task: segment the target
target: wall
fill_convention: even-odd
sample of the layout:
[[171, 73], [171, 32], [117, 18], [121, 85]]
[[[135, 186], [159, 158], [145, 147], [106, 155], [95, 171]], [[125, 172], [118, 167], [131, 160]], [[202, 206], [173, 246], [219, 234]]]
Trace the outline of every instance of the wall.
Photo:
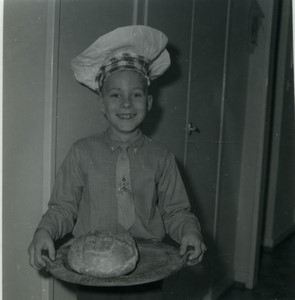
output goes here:
[[294, 110], [293, 64], [292, 59], [292, 18], [290, 6], [291, 1], [284, 1], [281, 10], [278, 41], [279, 45], [278, 50], [276, 64], [277, 75], [275, 79], [272, 136], [270, 153], [269, 186], [266, 201], [265, 227], [263, 245], [269, 248], [273, 248], [292, 233], [295, 231], [295, 221], [294, 216], [295, 205], [294, 201], [295, 197], [294, 177], [295, 163], [295, 154]]
[[43, 163], [43, 127], [45, 59], [47, 1], [24, 1], [10, 0], [4, 2], [4, 14], [3, 87], [3, 196], [3, 299], [11, 300], [18, 299], [34, 299], [39, 300], [41, 296], [41, 282], [37, 272], [29, 266], [27, 249], [38, 221], [42, 212], [42, 185]]

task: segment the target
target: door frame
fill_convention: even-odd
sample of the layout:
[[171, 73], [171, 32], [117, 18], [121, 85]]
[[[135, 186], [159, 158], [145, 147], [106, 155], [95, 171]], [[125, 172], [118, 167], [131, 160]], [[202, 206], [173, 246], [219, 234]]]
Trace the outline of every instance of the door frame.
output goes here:
[[[43, 182], [42, 205], [43, 214], [47, 210], [56, 171], [56, 126], [57, 104], [57, 95], [58, 85], [57, 87], [58, 65], [59, 37], [59, 24], [61, 0], [49, 0], [47, 6], [47, 28], [46, 43], [45, 66], [44, 100], [44, 116], [43, 149]], [[43, 277], [41, 279], [41, 300], [53, 300], [54, 294], [54, 281], [52, 277], [47, 278]]]
[[255, 286], [257, 279], [258, 267], [260, 250], [262, 235], [262, 225], [265, 190], [266, 160], [269, 135], [270, 106], [269, 91], [269, 80], [271, 52], [272, 30], [273, 20], [274, 4], [274, 0], [258, 0], [256, 1], [262, 10], [263, 14], [261, 21], [263, 30], [259, 30], [257, 44], [253, 52], [249, 54], [247, 99], [244, 136], [243, 143], [239, 197], [237, 220], [235, 254], [235, 281], [244, 283], [247, 288], [251, 289]]
[[287, 66], [287, 43], [289, 36], [289, 25], [292, 17], [290, 9], [291, 1], [287, 0], [282, 2], [281, 16], [281, 20], [279, 28], [278, 49], [278, 54], [276, 68], [277, 68], [275, 81], [274, 108], [272, 130], [271, 154], [269, 172], [268, 176], [269, 180], [266, 202], [265, 225], [263, 247], [273, 248], [289, 234], [295, 229], [293, 228], [284, 232], [278, 236], [274, 236], [275, 208], [277, 192], [277, 186], [279, 166], [279, 160], [281, 137], [282, 118], [284, 97], [283, 96], [285, 89], [285, 70]]

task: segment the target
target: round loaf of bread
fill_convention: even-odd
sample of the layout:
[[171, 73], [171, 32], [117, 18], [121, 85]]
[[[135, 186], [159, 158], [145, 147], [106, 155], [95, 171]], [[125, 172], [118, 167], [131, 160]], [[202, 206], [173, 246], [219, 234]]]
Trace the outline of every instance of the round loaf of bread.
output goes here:
[[71, 246], [68, 253], [68, 263], [72, 269], [81, 274], [107, 278], [121, 276], [129, 273], [135, 269], [138, 258], [138, 251], [134, 240], [128, 233], [118, 233], [93, 231], [76, 239]]

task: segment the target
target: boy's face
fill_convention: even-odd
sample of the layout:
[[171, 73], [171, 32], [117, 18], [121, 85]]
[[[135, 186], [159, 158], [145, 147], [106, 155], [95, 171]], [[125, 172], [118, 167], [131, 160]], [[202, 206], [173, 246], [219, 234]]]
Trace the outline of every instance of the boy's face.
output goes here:
[[147, 94], [147, 86], [146, 81], [141, 74], [134, 71], [119, 71], [109, 76], [104, 83], [101, 93], [99, 96], [100, 102], [100, 110], [104, 113], [110, 124], [114, 135], [121, 140], [125, 141], [135, 136], [147, 113], [152, 108], [152, 96]]

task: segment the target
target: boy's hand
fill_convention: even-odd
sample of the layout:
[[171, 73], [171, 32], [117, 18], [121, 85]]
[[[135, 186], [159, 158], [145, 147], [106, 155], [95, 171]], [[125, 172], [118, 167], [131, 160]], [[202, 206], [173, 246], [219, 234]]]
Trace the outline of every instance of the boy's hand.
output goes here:
[[[183, 235], [181, 242], [180, 249], [180, 255], [182, 256], [188, 251], [189, 251], [187, 264], [189, 265], [193, 265], [201, 262], [203, 258], [204, 254], [207, 249], [207, 248], [203, 242], [202, 238], [200, 234], [190, 233]], [[192, 246], [193, 250], [188, 250], [188, 246]]]
[[38, 229], [40, 230], [37, 230], [31, 243], [28, 249], [30, 265], [34, 268], [38, 270], [46, 266], [46, 259], [48, 259], [49, 258], [44, 258], [44, 256], [42, 256], [42, 250], [47, 250], [49, 255], [50, 260], [55, 260], [55, 250], [53, 241], [50, 235], [47, 231], [43, 229]]

